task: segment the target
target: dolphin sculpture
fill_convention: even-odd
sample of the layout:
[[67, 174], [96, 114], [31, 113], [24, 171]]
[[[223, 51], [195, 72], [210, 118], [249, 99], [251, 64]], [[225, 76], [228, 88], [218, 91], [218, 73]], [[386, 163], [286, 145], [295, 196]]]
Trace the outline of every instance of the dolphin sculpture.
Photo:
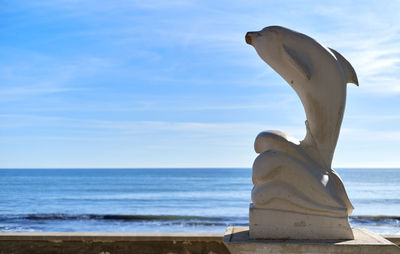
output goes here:
[[306, 116], [306, 136], [301, 142], [280, 131], [269, 131], [260, 133], [255, 140], [255, 151], [260, 154], [256, 159], [253, 165], [253, 177], [252, 203], [250, 207], [250, 238], [296, 239], [353, 239], [352, 231], [348, 222], [348, 215], [352, 213], [353, 208], [340, 177], [331, 167], [332, 160], [339, 134], [345, 108], [347, 83], [355, 83], [358, 87], [358, 80], [352, 65], [340, 54], [334, 50], [323, 46], [307, 35], [279, 26], [270, 26], [256, 32], [248, 32], [245, 38], [247, 43], [253, 46], [260, 57], [278, 73], [295, 91], [301, 100]]

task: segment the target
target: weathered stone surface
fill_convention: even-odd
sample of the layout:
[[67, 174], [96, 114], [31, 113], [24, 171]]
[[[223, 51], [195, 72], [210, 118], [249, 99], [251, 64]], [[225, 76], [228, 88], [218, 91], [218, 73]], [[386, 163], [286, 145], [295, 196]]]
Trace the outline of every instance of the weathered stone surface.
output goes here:
[[250, 207], [250, 239], [282, 239], [283, 234], [288, 239], [354, 239], [353, 233], [348, 222], [347, 216], [342, 217], [326, 216], [304, 214], [266, 209]]
[[[115, 253], [119, 254], [148, 253], [198, 253], [215, 254], [217, 253], [226, 254], [230, 253], [223, 243], [223, 234], [167, 234], [163, 233], [159, 234], [155, 233], [63, 233], [50, 232], [46, 233], [30, 232], [0, 232], [0, 253], [7, 254], [16, 254], [39, 253], [43, 254], [54, 253], [73, 254], [78, 253], [94, 253], [98, 254]], [[390, 239], [394, 242], [400, 243], [400, 236], [392, 235], [385, 235], [386, 239]]]
[[[249, 216], [258, 216], [249, 220], [257, 222], [257, 229], [252, 229], [255, 224], [250, 224], [252, 237], [263, 238], [261, 234], [265, 232], [264, 239], [272, 236], [277, 239], [296, 238], [303, 239], [305, 235], [299, 234], [299, 227], [291, 227], [284, 223], [287, 212], [301, 218], [305, 225], [311, 225], [313, 234], [309, 239], [352, 239], [351, 229], [347, 221], [353, 207], [348, 197], [341, 179], [331, 167], [332, 159], [337, 142], [343, 117], [346, 101], [347, 82], [358, 85], [357, 75], [350, 63], [336, 51], [325, 47], [306, 35], [278, 26], [271, 26], [257, 32], [247, 32], [246, 37], [246, 42], [255, 48], [259, 56], [279, 74], [295, 91], [303, 104], [306, 115], [306, 136], [301, 142], [280, 131], [268, 131], [260, 133], [255, 140], [254, 149], [259, 154], [253, 165], [253, 176], [252, 205], [253, 209]], [[282, 211], [274, 213], [275, 225], [273, 218], [265, 218], [265, 224], [261, 218], [263, 210], [268, 217], [271, 211]], [[326, 223], [321, 223], [324, 216], [332, 227], [331, 231], [326, 231]], [[332, 218], [341, 218], [334, 223]], [[302, 233], [311, 232], [307, 230]]]
[[213, 254], [228, 254], [229, 252], [222, 242], [222, 235], [218, 234], [170, 234], [166, 233], [160, 234], [151, 234], [127, 233], [123, 234], [113, 233], [30, 233], [0, 233], [0, 254], [42, 254], [58, 253], [69, 254], [129, 254], [138, 253], [142, 254], [151, 253], [174, 253], [191, 254], [196, 253], [200, 254], [204, 253]]
[[400, 254], [400, 248], [396, 245], [380, 236], [366, 230], [360, 229], [353, 229], [354, 239], [352, 240], [253, 240], [249, 238], [249, 231], [248, 227], [232, 227], [227, 229], [224, 238], [224, 242], [231, 254], [256, 254], [260, 253], [267, 254], [322, 254], [320, 253], [329, 254]]

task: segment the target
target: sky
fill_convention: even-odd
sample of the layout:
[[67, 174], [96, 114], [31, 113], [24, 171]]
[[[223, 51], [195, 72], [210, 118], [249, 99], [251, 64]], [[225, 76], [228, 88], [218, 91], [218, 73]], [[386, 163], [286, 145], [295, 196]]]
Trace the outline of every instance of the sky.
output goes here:
[[299, 99], [290, 86], [258, 57], [253, 47], [246, 44], [244, 38], [247, 31], [260, 30], [269, 25], [280, 25], [309, 35], [322, 44], [336, 50], [346, 57], [357, 72], [360, 86], [348, 85], [346, 109], [332, 167], [400, 167], [400, 28], [400, 1], [259, 1], [158, 0], [137, 1], [69, 0], [22, 1], [0, 1], [0, 168], [99, 168], [178, 167], [251, 167], [256, 155], [252, 146], [258, 133], [265, 130], [281, 130], [301, 140], [305, 134], [305, 114]]

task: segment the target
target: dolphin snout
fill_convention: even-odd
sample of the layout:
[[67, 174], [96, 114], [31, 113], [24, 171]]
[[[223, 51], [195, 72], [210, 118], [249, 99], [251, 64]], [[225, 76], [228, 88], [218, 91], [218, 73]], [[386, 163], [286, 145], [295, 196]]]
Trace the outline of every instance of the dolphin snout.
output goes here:
[[247, 44], [252, 45], [252, 43], [256, 37], [260, 36], [261, 34], [258, 32], [247, 32], [245, 38]]

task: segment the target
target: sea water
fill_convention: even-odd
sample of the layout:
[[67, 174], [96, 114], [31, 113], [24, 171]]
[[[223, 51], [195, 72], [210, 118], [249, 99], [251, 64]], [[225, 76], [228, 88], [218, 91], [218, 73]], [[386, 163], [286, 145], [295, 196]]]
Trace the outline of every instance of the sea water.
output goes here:
[[[75, 231], [118, 232], [213, 232], [224, 233], [226, 226], [248, 226], [248, 211], [252, 186], [251, 179], [251, 169], [225, 168], [171, 168], [167, 169], [0, 169], [0, 231], [50, 231], [71, 232]], [[352, 227], [362, 227], [378, 233], [400, 234], [400, 169], [337, 169], [340, 175], [355, 209], [350, 220]]]

